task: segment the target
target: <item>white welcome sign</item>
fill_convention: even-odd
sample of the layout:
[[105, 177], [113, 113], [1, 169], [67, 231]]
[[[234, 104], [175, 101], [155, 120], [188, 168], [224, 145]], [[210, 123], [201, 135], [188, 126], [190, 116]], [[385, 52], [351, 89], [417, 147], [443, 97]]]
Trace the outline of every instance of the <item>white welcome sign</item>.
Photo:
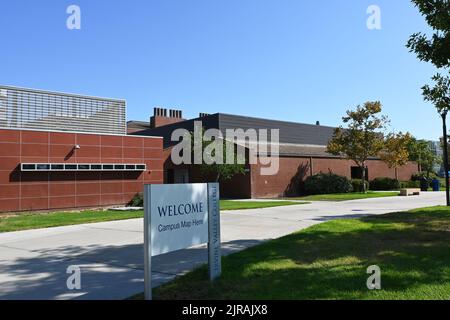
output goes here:
[[208, 243], [209, 269], [210, 279], [213, 280], [221, 274], [220, 231], [219, 185], [215, 183], [210, 184], [186, 184], [164, 185], [146, 185], [144, 192], [144, 204], [145, 208], [144, 225], [145, 275], [145, 293], [146, 299], [151, 300], [151, 257], [202, 244]]

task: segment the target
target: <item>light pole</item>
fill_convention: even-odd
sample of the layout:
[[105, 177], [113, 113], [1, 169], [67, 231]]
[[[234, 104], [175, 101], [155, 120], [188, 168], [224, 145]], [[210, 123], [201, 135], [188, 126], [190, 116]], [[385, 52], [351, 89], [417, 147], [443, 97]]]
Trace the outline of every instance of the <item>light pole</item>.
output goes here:
[[449, 177], [449, 173], [448, 152], [448, 141], [447, 130], [446, 119], [448, 110], [443, 110], [445, 111], [442, 111], [441, 115], [443, 122], [443, 132], [444, 138], [443, 136], [444, 143], [443, 141], [444, 160], [444, 164], [446, 183], [446, 202], [447, 206], [450, 206], [450, 194]]

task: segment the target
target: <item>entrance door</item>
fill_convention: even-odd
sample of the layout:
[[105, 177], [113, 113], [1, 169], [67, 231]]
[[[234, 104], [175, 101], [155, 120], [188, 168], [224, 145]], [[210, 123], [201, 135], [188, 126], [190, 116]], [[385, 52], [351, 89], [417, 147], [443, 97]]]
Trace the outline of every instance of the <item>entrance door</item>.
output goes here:
[[182, 184], [189, 183], [189, 171], [186, 169], [178, 169], [174, 170], [174, 183], [177, 184]]
[[[351, 179], [362, 179], [362, 171], [360, 167], [351, 167]], [[369, 169], [366, 167], [365, 173], [365, 177], [368, 182], [369, 180]]]

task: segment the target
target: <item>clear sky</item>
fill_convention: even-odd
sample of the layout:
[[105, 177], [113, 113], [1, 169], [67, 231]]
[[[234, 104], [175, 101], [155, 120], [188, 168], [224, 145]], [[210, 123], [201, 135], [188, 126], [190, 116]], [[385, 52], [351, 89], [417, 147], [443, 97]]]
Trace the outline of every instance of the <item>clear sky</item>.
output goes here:
[[[124, 99], [128, 102], [127, 120], [148, 120], [155, 106], [183, 109], [187, 118], [197, 116], [199, 112], [213, 113], [218, 112], [309, 123], [319, 120], [324, 125], [339, 125], [346, 110], [368, 100], [381, 100], [394, 130], [409, 131], [419, 138], [436, 139], [441, 135], [440, 119], [433, 106], [423, 101], [420, 88], [436, 72], [430, 65], [420, 62], [404, 47], [409, 35], [415, 32], [428, 30], [424, 19], [408, 0], [120, 0], [43, 0], [35, 1], [16, 0], [2, 2], [0, 10], [0, 84]], [[81, 10], [81, 30], [69, 30], [66, 26], [67, 6], [77, 4]], [[381, 10], [381, 30], [369, 30], [366, 25], [368, 5], [377, 4]]]

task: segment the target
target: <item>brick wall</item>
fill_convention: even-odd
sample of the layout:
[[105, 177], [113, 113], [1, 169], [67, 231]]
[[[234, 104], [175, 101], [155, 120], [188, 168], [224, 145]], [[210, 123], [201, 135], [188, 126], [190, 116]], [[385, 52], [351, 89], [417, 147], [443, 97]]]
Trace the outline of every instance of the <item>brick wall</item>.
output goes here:
[[[46, 210], [85, 207], [94, 207], [127, 204], [137, 192], [142, 192], [144, 183], [163, 183], [162, 139], [153, 137], [100, 135], [88, 134], [48, 132], [17, 130], [0, 130], [0, 212], [13, 211]], [[148, 171], [142, 172], [20, 172], [20, 163], [103, 163], [132, 164], [145, 163]], [[80, 149], [74, 151], [74, 145], [80, 145]]]
[[[260, 165], [250, 165], [250, 171], [244, 175], [237, 175], [232, 180], [221, 183], [221, 196], [224, 198], [267, 198], [283, 196], [294, 196], [299, 195], [301, 182], [308, 176], [322, 172], [326, 173], [330, 171], [336, 174], [342, 175], [351, 178], [351, 167], [355, 165], [352, 161], [332, 158], [289, 157], [280, 157], [280, 166], [278, 174], [271, 176], [262, 176], [260, 173]], [[165, 170], [172, 169], [189, 169], [190, 182], [194, 183], [213, 182], [215, 177], [211, 176], [205, 176], [197, 167], [192, 165], [174, 166], [170, 160], [171, 148], [164, 149]], [[395, 178], [395, 173], [394, 169], [389, 169], [385, 163], [379, 160], [368, 161], [369, 175], [370, 180], [379, 177], [388, 177]], [[399, 179], [402, 181], [410, 180], [412, 174], [418, 172], [418, 165], [414, 162], [398, 169]]]
[[184, 119], [180, 118], [171, 117], [159, 116], [152, 116], [150, 121], [152, 129], [153, 128], [155, 128], [163, 126], [180, 122], [184, 121]]
[[[253, 198], [265, 198], [283, 196], [291, 196], [298, 195], [300, 182], [312, 174], [332, 172], [336, 174], [351, 178], [351, 167], [356, 165], [352, 161], [332, 158], [306, 158], [282, 157], [280, 160], [280, 168], [278, 174], [273, 176], [264, 176], [260, 175], [260, 165], [251, 165], [251, 193]], [[369, 169], [369, 180], [379, 177], [386, 177], [395, 178], [395, 173], [394, 169], [390, 169], [385, 163], [379, 160], [370, 160], [367, 165]], [[410, 180], [412, 174], [418, 172], [418, 167], [416, 163], [411, 163], [398, 169], [399, 180], [404, 181]]]

